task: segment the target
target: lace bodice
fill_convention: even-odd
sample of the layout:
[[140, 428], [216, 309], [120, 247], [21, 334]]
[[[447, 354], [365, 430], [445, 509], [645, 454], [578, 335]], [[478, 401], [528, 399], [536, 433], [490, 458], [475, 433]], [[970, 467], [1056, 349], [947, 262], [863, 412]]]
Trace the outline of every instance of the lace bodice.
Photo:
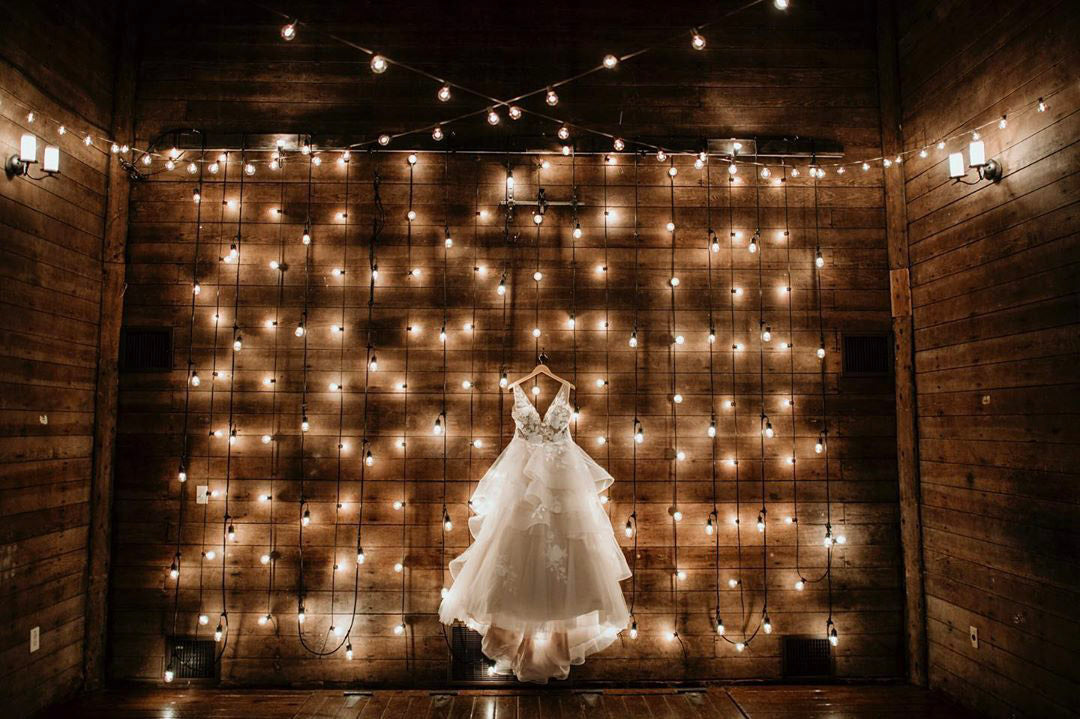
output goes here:
[[543, 418], [541, 418], [535, 406], [529, 400], [518, 384], [514, 386], [513, 391], [515, 400], [512, 414], [517, 430], [517, 435], [529, 441], [558, 441], [569, 436], [568, 427], [572, 414], [572, 409], [569, 404], [569, 385], [564, 384], [549, 405]]

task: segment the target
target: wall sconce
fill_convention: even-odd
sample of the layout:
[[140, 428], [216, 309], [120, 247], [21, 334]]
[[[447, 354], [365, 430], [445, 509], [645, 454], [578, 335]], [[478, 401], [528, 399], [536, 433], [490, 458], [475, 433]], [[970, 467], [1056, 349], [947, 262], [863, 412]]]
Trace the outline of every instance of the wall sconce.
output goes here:
[[8, 177], [24, 176], [34, 180], [41, 180], [53, 175], [59, 173], [59, 159], [60, 155], [58, 146], [46, 145], [43, 155], [42, 169], [46, 174], [39, 177], [32, 176], [29, 171], [31, 165], [37, 163], [37, 138], [33, 134], [27, 133], [21, 136], [19, 148], [19, 152], [10, 156], [5, 167]]
[[1002, 179], [1003, 171], [1001, 164], [995, 160], [986, 158], [984, 142], [980, 140], [973, 140], [969, 145], [968, 153], [969, 157], [968, 166], [977, 171], [979, 180], [968, 182], [963, 179], [967, 173], [964, 163], [964, 158], [962, 152], [954, 152], [949, 155], [949, 177], [956, 182], [974, 185], [980, 180], [988, 180], [995, 183]]

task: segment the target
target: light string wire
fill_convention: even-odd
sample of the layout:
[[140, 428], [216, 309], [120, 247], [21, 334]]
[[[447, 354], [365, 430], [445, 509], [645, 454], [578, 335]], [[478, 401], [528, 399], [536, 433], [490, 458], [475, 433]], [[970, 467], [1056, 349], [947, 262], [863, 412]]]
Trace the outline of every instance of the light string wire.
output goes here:
[[[829, 419], [827, 401], [827, 387], [826, 358], [822, 356], [819, 364], [822, 410], [822, 435], [824, 439], [824, 460], [826, 499], [826, 531], [825, 535], [826, 561], [825, 579], [827, 583], [828, 615], [826, 626], [826, 635], [830, 642], [835, 642], [835, 627], [833, 618], [832, 561], [835, 540], [832, 535], [831, 506]], [[814, 271], [820, 348], [824, 348], [824, 326], [822, 302], [822, 283], [821, 270], [815, 258]], [[820, 248], [820, 222], [817, 178], [814, 178], [813, 187], [815, 233], [815, 245]]]
[[[538, 364], [541, 351], [540, 338], [543, 334], [540, 328], [541, 262], [541, 230], [544, 211], [544, 190], [541, 184], [541, 163], [537, 163], [534, 169], [537, 188], [537, 195], [534, 222], [536, 233], [535, 258], [534, 291], [535, 302], [534, 311], [534, 351]], [[533, 380], [534, 390], [534, 405], [538, 405], [539, 394], [538, 389], [539, 378], [535, 376]], [[535, 221], [536, 216], [540, 218], [539, 222]]]
[[[338, 403], [338, 420], [335, 489], [335, 499], [331, 585], [331, 615], [336, 627], [336, 583], [338, 570], [343, 568], [338, 556], [341, 512], [342, 508], [342, 469], [344, 446], [345, 413], [344, 413], [346, 389], [344, 385], [345, 366], [346, 324], [348, 273], [348, 250], [350, 221], [349, 202], [351, 162], [345, 161], [343, 230], [341, 306], [339, 332], [339, 374], [337, 383]], [[349, 627], [343, 634], [348, 642], [353, 619], [350, 617]], [[359, 573], [358, 565], [355, 572]]]
[[611, 472], [611, 418], [610, 333], [610, 290], [609, 273], [606, 269], [609, 264], [608, 178], [608, 167], [605, 162], [602, 166], [603, 192], [603, 203], [605, 210], [603, 226], [603, 249], [604, 311], [603, 329], [604, 347], [604, 382], [605, 418], [604, 441], [606, 470]]
[[440, 523], [442, 527], [440, 551], [440, 581], [441, 593], [445, 592], [446, 553], [447, 525], [449, 518], [447, 503], [448, 479], [448, 443], [449, 425], [447, 411], [447, 388], [448, 376], [447, 347], [449, 339], [446, 333], [449, 307], [448, 302], [448, 261], [450, 237], [449, 226], [449, 196], [448, 171], [449, 153], [443, 157], [443, 196], [445, 237], [443, 245], [442, 280], [442, 331], [444, 339], [442, 343], [442, 387], [441, 410], [446, 424], [442, 433], [442, 481], [441, 514]]
[[285, 274], [287, 270], [285, 263], [286, 250], [285, 245], [284, 222], [285, 192], [286, 184], [283, 172], [279, 187], [279, 206], [283, 212], [279, 215], [278, 230], [278, 287], [273, 324], [273, 359], [271, 381], [271, 398], [272, 410], [269, 447], [270, 451], [270, 488], [268, 496], [269, 532], [268, 545], [269, 567], [267, 583], [266, 614], [270, 617], [277, 562], [276, 539], [277, 528], [274, 519], [274, 511], [276, 499], [276, 487], [275, 483], [280, 471], [281, 454], [280, 439], [281, 430], [278, 412], [278, 380], [281, 322], [281, 314], [284, 301]]
[[[540, 94], [552, 93], [555, 89], [610, 68], [602, 63], [572, 75], [507, 99], [500, 99], [432, 73], [400, 60], [394, 59], [334, 33], [319, 30], [309, 23], [298, 20], [295, 16], [256, 2], [252, 2], [256, 7], [282, 18], [294, 27], [306, 27], [342, 45], [356, 50], [373, 58], [379, 57], [386, 63], [430, 80], [445, 88], [454, 88], [484, 100], [486, 104], [484, 108], [464, 113], [443, 121], [390, 135], [392, 139], [440, 128], [458, 121], [491, 112], [496, 108], [509, 107], [515, 103]], [[616, 135], [578, 123], [569, 123], [543, 112], [516, 108], [521, 112], [570, 128], [574, 128], [590, 134], [614, 140]], [[761, 3], [765, 0], [751, 0], [721, 14], [716, 20], [696, 25], [688, 32], [692, 36]], [[666, 46], [677, 39], [685, 38], [687, 31], [680, 31], [654, 44], [616, 57], [617, 62], [625, 62]], [[640, 140], [628, 140], [631, 144], [654, 150], [661, 150], [659, 146]], [[356, 149], [372, 144], [374, 139], [350, 146]]]
[[762, 547], [762, 582], [763, 602], [760, 628], [764, 628], [767, 634], [771, 631], [768, 616], [768, 517], [766, 483], [766, 456], [765, 441], [767, 436], [771, 436], [771, 426], [766, 409], [765, 390], [765, 333], [768, 326], [765, 322], [763, 264], [764, 246], [761, 240], [761, 212], [760, 181], [754, 182], [755, 209], [755, 229], [751, 244], [758, 244], [757, 257], [758, 320], [758, 358], [760, 415], [759, 438], [759, 470], [761, 501], [757, 526], [761, 535]]
[[[502, 334], [499, 388], [506, 387], [508, 380], [509, 345], [511, 329], [508, 320], [508, 305], [506, 281], [508, 273], [512, 268], [512, 257], [510, 249], [510, 226], [513, 210], [513, 186], [511, 182], [512, 174], [509, 152], [505, 157], [505, 178], [503, 183], [504, 197], [502, 261], [502, 269], [500, 277], [501, 312]], [[503, 447], [504, 427], [504, 394], [501, 390], [498, 394], [499, 426], [499, 446]]]
[[[677, 334], [676, 299], [676, 268], [677, 234], [674, 175], [670, 172], [668, 176], [670, 195], [670, 278], [669, 282], [670, 306], [670, 333], [668, 345], [668, 352], [671, 371], [670, 389], [671, 387], [670, 411], [672, 432], [673, 452], [670, 468], [672, 480], [672, 497], [671, 516], [673, 547], [673, 571], [670, 580], [673, 616], [672, 636], [679, 641], [683, 654], [684, 664], [687, 658], [687, 648], [678, 631], [679, 613], [679, 583], [684, 572], [679, 566], [678, 522], [681, 512], [678, 504], [679, 488], [678, 466], [679, 462], [678, 413], [676, 397], [678, 397], [676, 345], [675, 338]], [[674, 161], [672, 157], [670, 167], [674, 169]]]
[[[404, 344], [404, 381], [402, 427], [402, 450], [401, 501], [401, 556], [399, 562], [401, 567], [399, 619], [399, 627], [407, 628], [405, 621], [406, 597], [406, 566], [405, 557], [407, 545], [408, 481], [408, 453], [409, 449], [408, 434], [409, 374], [411, 337], [413, 330], [411, 323], [411, 302], [406, 309], [406, 330]], [[408, 163], [408, 217], [412, 217], [414, 198], [415, 181], [414, 164]], [[410, 219], [406, 224], [407, 264], [412, 269], [413, 239], [413, 231], [412, 222]], [[404, 638], [406, 633], [404, 629], [400, 633]], [[435, 422], [441, 422], [438, 417]]]
[[[571, 188], [574, 228], [571, 233], [571, 273], [570, 296], [570, 317], [572, 368], [572, 382], [576, 387], [578, 383], [577, 328], [576, 310], [577, 306], [576, 278], [577, 272], [576, 252], [577, 248], [577, 229], [580, 225], [579, 221], [576, 176], [576, 153], [571, 154]], [[572, 419], [574, 423], [574, 434], [577, 434], [580, 415], [580, 409], [577, 402], [577, 393], [575, 389], [574, 406], [572, 414]], [[605, 225], [606, 223], [606, 207], [605, 209]]]
[[629, 612], [632, 622], [631, 627], [636, 630], [636, 618], [634, 614], [636, 604], [637, 590], [636, 580], [637, 576], [638, 542], [637, 517], [638, 492], [637, 487], [637, 434], [639, 430], [643, 433], [638, 414], [639, 404], [639, 355], [637, 348], [641, 342], [636, 336], [639, 317], [639, 267], [641, 238], [639, 230], [639, 158], [635, 154], [634, 161], [634, 224], [633, 229], [634, 251], [634, 273], [633, 328], [631, 337], [635, 340], [632, 356], [634, 365], [634, 440], [632, 444], [632, 462], [631, 473], [632, 503], [631, 512], [626, 525], [626, 530], [632, 535], [633, 543], [631, 561], [631, 598]]
[[[143, 167], [138, 172], [142, 178], [172, 170], [187, 162], [188, 172], [196, 173], [190, 169], [200, 164], [212, 164], [213, 160], [204, 157], [209, 148], [203, 147], [204, 156], [193, 158], [188, 157], [189, 150], [177, 150], [176, 158], [171, 151], [158, 151], [156, 141], [142, 149], [119, 143], [115, 140], [88, 132], [77, 133], [67, 128], [63, 122], [35, 109], [4, 88], [0, 91], [12, 98], [10, 102], [25, 111], [28, 118], [33, 117], [27, 124], [53, 125], [58, 136], [78, 137], [80, 142], [104, 155], [131, 156], [134, 160], [123, 159], [134, 169], [141, 163]], [[818, 163], [816, 169], [832, 168], [841, 175], [849, 168], [860, 167], [864, 172], [878, 165], [886, 169], [899, 165], [917, 154], [921, 158], [928, 157], [932, 150], [942, 151], [950, 143], [962, 138], [978, 135], [989, 129], [999, 127], [1003, 119], [1021, 117], [1031, 112], [1045, 112], [1049, 106], [1049, 101], [1068, 88], [1063, 86], [1020, 104], [1014, 109], [1008, 110], [990, 120], [975, 125], [965, 125], [928, 143], [917, 145], [888, 156], [881, 155], [853, 160]], [[392, 138], [407, 136], [484, 113], [486, 109], [468, 113], [437, 123], [396, 134]], [[272, 168], [277, 159], [284, 156], [281, 150], [262, 150], [269, 154], [266, 160], [249, 159], [248, 165], [266, 164]], [[341, 152], [369, 146], [378, 141], [367, 141], [346, 146], [321, 148], [321, 152]], [[147, 157], [166, 162], [162, 170], [152, 171], [145, 162]], [[737, 158], [730, 153], [707, 153], [708, 157], [732, 160]], [[522, 151], [516, 154], [562, 154], [559, 150]], [[767, 167], [769, 162], [751, 161], [738, 156], [739, 163]], [[664, 150], [669, 155], [698, 155], [696, 151]], [[581, 125], [569, 125], [546, 115], [530, 111], [533, 115], [589, 131]], [[658, 150], [662, 149], [639, 141], [623, 141]], [[106, 150], [98, 148], [94, 141], [103, 142], [110, 149]], [[614, 138], [611, 134], [594, 130], [591, 133]], [[215, 153], [236, 148], [212, 148]], [[607, 151], [599, 151], [585, 154], [607, 155]], [[160, 136], [176, 135], [174, 130]], [[500, 154], [510, 154], [505, 149]], [[480, 155], [484, 151], [472, 151]]]
[[476, 341], [478, 332], [477, 325], [477, 308], [479, 300], [479, 275], [480, 271], [479, 258], [480, 235], [479, 230], [480, 178], [479, 168], [476, 170], [473, 203], [473, 274], [474, 278], [471, 295], [470, 328], [469, 379], [472, 384], [469, 394], [469, 433], [470, 441], [467, 448], [467, 462], [466, 487], [471, 482], [473, 475], [473, 450], [476, 446], [474, 407], [476, 392]]
[[[239, 320], [240, 275], [242, 260], [241, 247], [243, 243], [242, 226], [245, 198], [244, 193], [245, 185], [243, 172], [240, 173], [236, 242], [230, 246], [229, 254], [234, 258], [236, 269], [233, 297], [233, 350], [230, 356], [230, 366], [228, 412], [228, 427], [226, 451], [225, 494], [222, 530], [221, 583], [222, 615], [226, 617], [227, 582], [226, 559], [229, 538], [235, 537], [235, 529], [229, 510], [231, 495], [232, 449], [237, 432], [235, 422], [235, 388], [237, 361], [242, 344], [242, 338]], [[225, 645], [223, 644], [219, 659], [224, 655]], [[227, 153], [224, 164], [228, 167], [229, 159]], [[245, 156], [242, 151], [241, 156], [241, 166]]]
[[707, 227], [705, 252], [707, 261], [706, 269], [709, 334], [707, 340], [708, 352], [710, 427], [707, 431], [710, 443], [711, 510], [706, 523], [706, 534], [712, 534], [714, 541], [715, 622], [717, 627], [723, 626], [721, 611], [720, 560], [720, 544], [718, 520], [717, 478], [718, 444], [716, 401], [715, 362], [714, 354], [716, 334], [714, 314], [713, 261], [714, 246], [719, 250], [712, 224], [711, 191], [711, 163], [706, 163], [705, 168], [706, 228]]
[[[180, 587], [183, 571], [181, 553], [184, 511], [188, 473], [189, 453], [190, 403], [193, 379], [197, 374], [193, 360], [195, 321], [198, 293], [194, 289], [199, 286], [199, 255], [200, 249], [202, 205], [200, 201], [195, 208], [195, 238], [193, 252], [191, 297], [189, 321], [188, 325], [187, 374], [185, 385], [183, 419], [183, 429], [181, 439], [181, 452], [178, 471], [179, 485], [178, 494], [176, 546], [173, 561], [176, 572], [173, 607], [172, 631], [175, 636], [178, 624]], [[194, 190], [198, 192], [202, 181], [201, 171]]]
[[[226, 164], [222, 180], [222, 200], [217, 224], [218, 238], [218, 259], [215, 276], [215, 307], [213, 317], [213, 333], [211, 351], [211, 381], [208, 418], [208, 435], [206, 457], [207, 492], [210, 493], [209, 482], [212, 471], [213, 448], [212, 441], [215, 436], [214, 424], [216, 391], [218, 375], [217, 364], [218, 337], [220, 329], [223, 276], [223, 266], [225, 262], [224, 238], [225, 206], [224, 196], [228, 188], [228, 164]], [[209, 497], [204, 505], [202, 535], [203, 549], [201, 558], [213, 562], [213, 556], [208, 556], [206, 549], [206, 538], [208, 526]], [[225, 596], [222, 591], [218, 627], [224, 630], [228, 625]], [[202, 588], [205, 561], [200, 565], [200, 605], [202, 601]], [[196, 192], [202, 197], [202, 182]], [[219, 633], [215, 629], [215, 638]], [[227, 644], [227, 633], [224, 638]]]

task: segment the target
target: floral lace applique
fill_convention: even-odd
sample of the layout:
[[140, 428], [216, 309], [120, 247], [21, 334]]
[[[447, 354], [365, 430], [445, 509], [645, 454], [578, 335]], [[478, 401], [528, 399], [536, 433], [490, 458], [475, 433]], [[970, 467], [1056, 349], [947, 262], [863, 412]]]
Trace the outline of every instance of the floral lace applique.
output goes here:
[[563, 547], [555, 543], [551, 543], [548, 548], [547, 553], [547, 569], [561, 581], [565, 583], [567, 579], [567, 569], [566, 565], [567, 555], [567, 550]]

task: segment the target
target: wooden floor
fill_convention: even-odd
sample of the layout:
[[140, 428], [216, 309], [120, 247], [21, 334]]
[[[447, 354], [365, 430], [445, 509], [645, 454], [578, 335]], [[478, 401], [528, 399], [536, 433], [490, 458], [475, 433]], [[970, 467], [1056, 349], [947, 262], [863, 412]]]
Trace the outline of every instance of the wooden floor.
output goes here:
[[314, 690], [131, 689], [97, 694], [53, 709], [46, 717], [190, 719], [195, 717], [282, 719], [522, 719], [753, 719], [769, 718], [852, 719], [864, 717], [950, 719], [973, 717], [933, 692], [906, 686], [712, 686], [704, 689], [505, 690], [448, 690], [444, 692], [413, 690], [340, 691]]

